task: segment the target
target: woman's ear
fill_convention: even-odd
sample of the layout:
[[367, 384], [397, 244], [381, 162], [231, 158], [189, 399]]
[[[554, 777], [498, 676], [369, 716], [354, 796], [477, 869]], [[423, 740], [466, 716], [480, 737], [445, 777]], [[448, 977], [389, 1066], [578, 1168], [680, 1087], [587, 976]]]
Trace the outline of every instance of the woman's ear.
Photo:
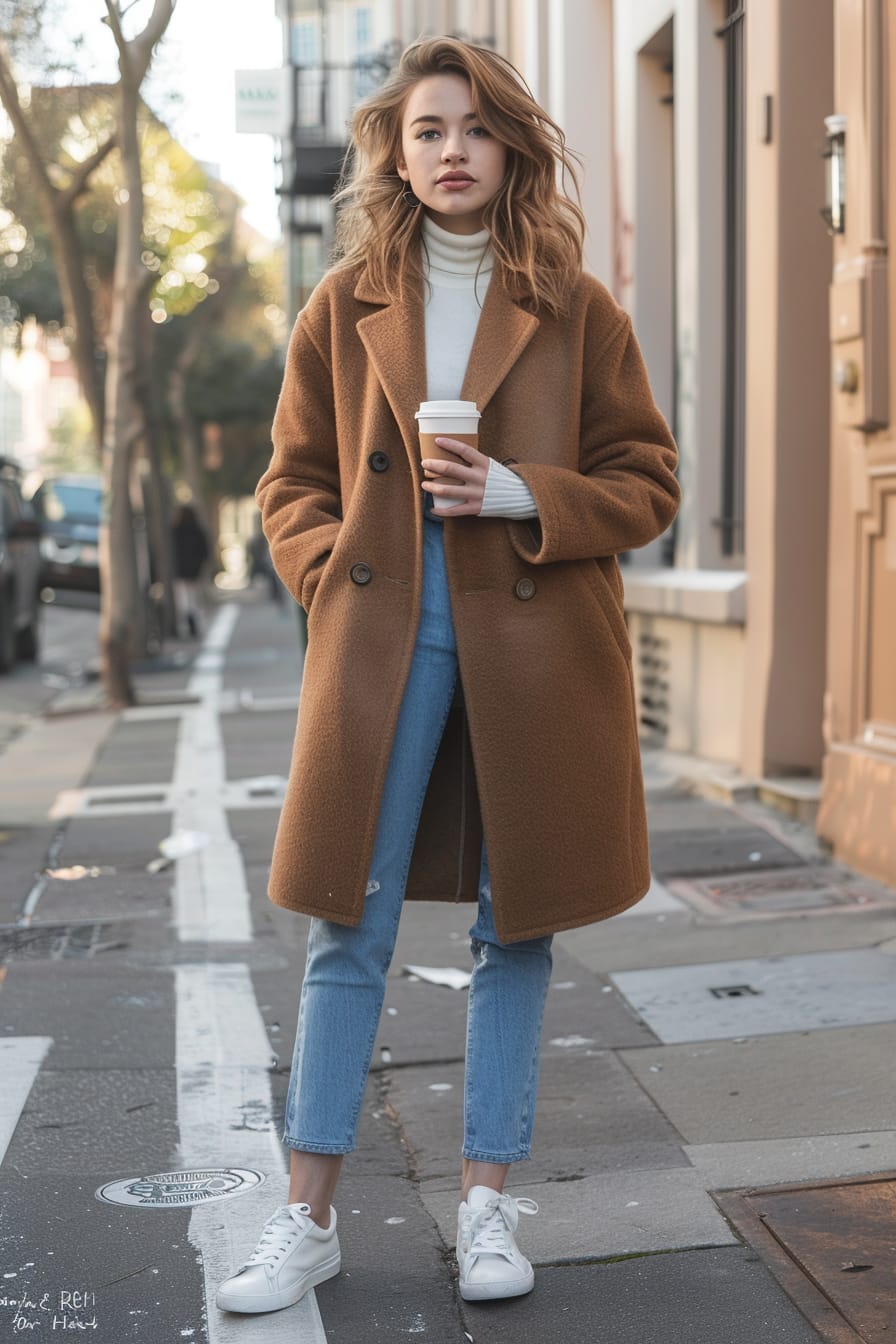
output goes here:
[[396, 165], [396, 170], [399, 176], [403, 181], [408, 182], [410, 176], [405, 163], [399, 159]]

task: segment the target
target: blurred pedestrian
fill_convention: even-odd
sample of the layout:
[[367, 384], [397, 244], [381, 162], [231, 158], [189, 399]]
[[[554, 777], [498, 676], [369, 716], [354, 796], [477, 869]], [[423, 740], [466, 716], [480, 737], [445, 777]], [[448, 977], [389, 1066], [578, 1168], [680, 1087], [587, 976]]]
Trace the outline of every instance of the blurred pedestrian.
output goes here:
[[[511, 65], [490, 49], [435, 37], [409, 47], [391, 79], [355, 111], [351, 176], [341, 195], [341, 256], [296, 320], [273, 431], [274, 455], [257, 492], [277, 572], [310, 615], [293, 769], [275, 845], [269, 893], [275, 903], [312, 916], [283, 1137], [291, 1152], [288, 1203], [272, 1213], [249, 1260], [217, 1290], [221, 1309], [257, 1313], [284, 1307], [341, 1268], [333, 1197], [343, 1156], [352, 1150], [403, 899], [408, 896], [479, 903], [473, 925], [457, 1251], [462, 1298], [480, 1300], [526, 1294], [535, 1277], [515, 1238], [520, 1212], [536, 1212], [533, 1202], [503, 1193], [510, 1166], [530, 1156], [542, 1014], [551, 968], [552, 934], [616, 914], [644, 896], [651, 882], [632, 679], [617, 554], [657, 537], [677, 512], [676, 447], [653, 398], [629, 318], [600, 283], [582, 272], [583, 216], [558, 185], [558, 169], [571, 169], [562, 133], [534, 100]], [[439, 435], [421, 465], [415, 414], [421, 401], [462, 397], [479, 405], [479, 447]]]
[[255, 579], [259, 577], [264, 579], [271, 600], [279, 606], [283, 601], [283, 587], [272, 562], [269, 545], [261, 526], [261, 520], [259, 516], [255, 529], [247, 544], [247, 554], [249, 562], [249, 572], [250, 584], [254, 584]]
[[188, 636], [198, 638], [201, 633], [202, 618], [200, 598], [201, 590], [200, 577], [210, 554], [208, 539], [195, 511], [190, 504], [185, 503], [178, 506], [175, 514], [172, 531], [175, 567], [175, 591], [179, 635], [185, 631]]

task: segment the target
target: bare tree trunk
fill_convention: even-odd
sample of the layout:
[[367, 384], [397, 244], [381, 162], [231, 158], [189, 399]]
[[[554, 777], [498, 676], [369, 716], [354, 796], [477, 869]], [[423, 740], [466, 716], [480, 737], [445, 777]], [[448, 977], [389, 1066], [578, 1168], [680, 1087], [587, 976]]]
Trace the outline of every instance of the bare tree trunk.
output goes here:
[[111, 706], [134, 703], [129, 664], [133, 651], [131, 634], [142, 626], [143, 596], [138, 583], [127, 486], [134, 450], [146, 429], [140, 398], [139, 366], [141, 319], [145, 301], [145, 269], [141, 262], [143, 219], [143, 193], [138, 126], [139, 90], [155, 48], [171, 17], [174, 0], [155, 0], [147, 26], [136, 38], [125, 40], [121, 26], [122, 12], [116, 0], [106, 0], [108, 21], [119, 49], [118, 136], [123, 178], [116, 247], [112, 309], [108, 347], [103, 471], [109, 506], [100, 537], [101, 593], [100, 640], [102, 675]]
[[[177, 617], [174, 586], [175, 578], [170, 500], [162, 468], [158, 414], [150, 378], [144, 375], [140, 383], [140, 394], [146, 430], [145, 451], [149, 472], [148, 530], [153, 566], [153, 588], [161, 591], [161, 619], [163, 636], [177, 636]], [[143, 355], [141, 362], [145, 371], [151, 368], [152, 329], [147, 308], [144, 312], [142, 335]]]

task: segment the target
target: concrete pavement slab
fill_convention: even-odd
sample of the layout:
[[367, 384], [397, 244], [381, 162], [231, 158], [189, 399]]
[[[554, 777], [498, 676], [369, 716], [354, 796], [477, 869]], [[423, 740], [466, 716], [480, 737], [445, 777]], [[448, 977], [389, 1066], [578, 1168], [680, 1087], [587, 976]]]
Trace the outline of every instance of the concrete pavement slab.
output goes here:
[[104, 741], [90, 772], [91, 787], [99, 787], [109, 784], [155, 783], [170, 781], [173, 772], [176, 744], [180, 725], [178, 719], [163, 719], [149, 722], [119, 722]]
[[337, 1198], [343, 1273], [315, 1289], [329, 1344], [382, 1341], [386, 1344], [410, 1336], [442, 1344], [466, 1344], [455, 1301], [453, 1265], [435, 1223], [421, 1202], [407, 1172], [358, 1174], [348, 1158]]
[[143, 1069], [135, 1052], [135, 1063], [132, 1069], [108, 1069], [101, 1067], [80, 1070], [43, 1068], [34, 1083], [7, 1153], [3, 1171], [10, 1165], [23, 1177], [52, 1175], [96, 1179], [96, 1185], [133, 1174], [135, 1165], [145, 1171], [170, 1171], [178, 1137], [175, 1069]]
[[[519, 1240], [524, 1253], [536, 1264], [552, 1264], [666, 1250], [735, 1244], [737, 1239], [705, 1190], [699, 1174], [689, 1167], [685, 1169], [607, 1172], [571, 1182], [540, 1183], [530, 1180], [527, 1172], [512, 1173], [506, 1189], [514, 1197], [531, 1197], [539, 1204], [539, 1216], [520, 1219]], [[458, 1190], [436, 1190], [425, 1180], [420, 1187], [423, 1200], [437, 1222], [447, 1245], [453, 1245], [456, 1233]]]
[[820, 1338], [788, 1299], [756, 1256], [746, 1248], [729, 1248], [641, 1257], [620, 1263], [540, 1269], [533, 1294], [503, 1303], [463, 1304], [465, 1325], [476, 1344], [517, 1344], [520, 1339], [571, 1344], [760, 1344], [819, 1344]]
[[58, 791], [86, 777], [101, 745], [114, 725], [115, 716], [106, 712], [66, 717], [63, 732], [58, 722], [35, 720], [9, 744], [0, 759], [0, 827], [11, 827], [45, 824]]
[[[687, 912], [687, 908], [659, 879], [653, 878], [649, 890], [640, 902], [624, 911], [614, 918], [624, 918], [655, 916], [663, 914]], [[569, 936], [574, 938], [580, 931], [574, 930]], [[609, 922], [604, 920], [605, 925]]]
[[[384, 1006], [374, 1050], [374, 1067], [402, 1066], [427, 1061], [462, 1060], [465, 1052], [468, 994], [401, 975], [397, 956], [388, 979]], [[542, 1034], [543, 1054], [565, 1052], [577, 1039], [596, 1049], [614, 1048], [654, 1043], [655, 1037], [634, 1018], [621, 996], [604, 982], [583, 971], [563, 949], [558, 949], [547, 999]], [[466, 971], [472, 968], [468, 943], [454, 943], [458, 953], [449, 964]]]
[[748, 1038], [738, 1042], [711, 1042], [622, 1052], [620, 1057], [667, 1117], [690, 1143], [730, 1142], [799, 1136], [896, 1129], [896, 1096], [891, 1069], [885, 1066], [896, 1050], [896, 1025], [879, 1025]]
[[240, 846], [245, 868], [257, 867], [267, 873], [270, 868], [275, 835], [279, 817], [279, 805], [266, 808], [248, 809], [229, 809], [228, 822], [231, 834]]
[[[159, 1344], [163, 1341], [197, 1342], [205, 1337], [202, 1275], [187, 1237], [189, 1211], [169, 1209], [159, 1211], [119, 1208], [96, 1201], [95, 1183], [76, 1166], [64, 1172], [32, 1172], [26, 1176], [6, 1163], [3, 1168], [3, 1197], [0, 1215], [0, 1253], [3, 1275], [0, 1281], [0, 1339], [90, 1338], [96, 1344]], [[71, 1306], [77, 1293], [85, 1294], [78, 1308]], [[134, 1171], [133, 1162], [122, 1174]]]
[[797, 1030], [893, 1021], [896, 1017], [896, 957], [870, 947], [852, 950], [735, 961], [617, 973], [611, 978], [639, 1014], [663, 1042], [700, 1041]]
[[720, 1190], [838, 1178], [896, 1169], [896, 1130], [882, 1132], [854, 1133], [736, 1142], [721, 1142], [686, 1146], [684, 1150], [688, 1158], [701, 1173], [709, 1189]]
[[247, 713], [221, 715], [221, 734], [225, 752], [227, 779], [234, 779], [275, 774], [287, 777], [296, 725], [296, 708], [285, 711], [256, 711]]
[[[599, 1171], [652, 1170], [685, 1165], [678, 1134], [611, 1052], [582, 1049], [543, 1056], [536, 1114], [532, 1160], [524, 1163], [518, 1180], [562, 1182]], [[403, 1134], [414, 1155], [414, 1166], [424, 1181], [454, 1182], [463, 1135], [463, 1064], [449, 1063], [394, 1070], [388, 1081], [388, 1099], [399, 1119]]]
[[559, 935], [556, 940], [584, 965], [596, 972], [625, 971], [653, 967], [685, 966], [725, 960], [735, 947], [739, 956], [753, 958], [788, 953], [811, 953], [872, 946], [896, 935], [896, 911], [853, 911], [832, 916], [806, 915], [733, 923], [696, 917], [695, 913], [660, 912], [639, 917], [643, 902], [622, 916]]
[[8, 968], [3, 990], [4, 1033], [11, 1035], [39, 1034], [52, 1038], [53, 1044], [48, 1066], [58, 1071], [96, 1068], [98, 1057], [105, 1069], [170, 1068], [174, 1047], [173, 1017], [174, 981], [170, 971], [136, 973], [120, 963], [105, 967], [100, 975], [95, 960], [58, 962], [15, 962]]
[[710, 827], [689, 827], [651, 832], [650, 843], [651, 867], [660, 878], [759, 870], [778, 867], [792, 867], [802, 862], [801, 856], [762, 828], [745, 826], [726, 829], [714, 824]]
[[691, 796], [678, 795], [671, 798], [652, 797], [649, 808], [648, 823], [651, 838], [673, 832], [701, 830], [710, 831], [756, 831], [755, 823], [743, 817], [734, 809], [718, 803]]
[[146, 865], [151, 859], [159, 857], [159, 842], [171, 832], [171, 817], [169, 813], [148, 812], [139, 815], [93, 818], [86, 816], [73, 817], [66, 826], [65, 839], [59, 858], [59, 866], [120, 866], [122, 871], [128, 870], [132, 876], [146, 871]]

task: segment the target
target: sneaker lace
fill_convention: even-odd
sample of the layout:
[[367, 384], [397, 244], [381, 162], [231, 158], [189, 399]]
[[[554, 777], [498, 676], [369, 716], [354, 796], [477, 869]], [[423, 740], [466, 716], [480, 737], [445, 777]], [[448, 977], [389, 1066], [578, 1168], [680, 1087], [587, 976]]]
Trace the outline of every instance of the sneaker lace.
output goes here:
[[309, 1205], [300, 1203], [293, 1205], [282, 1206], [269, 1219], [265, 1225], [258, 1243], [246, 1261], [244, 1268], [255, 1265], [265, 1265], [275, 1270], [283, 1256], [295, 1247], [297, 1233], [307, 1231], [311, 1210]]
[[508, 1257], [512, 1256], [515, 1246], [512, 1235], [517, 1226], [519, 1213], [530, 1215], [538, 1213], [538, 1205], [534, 1200], [524, 1197], [514, 1198], [504, 1193], [491, 1198], [472, 1214], [469, 1225], [470, 1254], [498, 1254]]

